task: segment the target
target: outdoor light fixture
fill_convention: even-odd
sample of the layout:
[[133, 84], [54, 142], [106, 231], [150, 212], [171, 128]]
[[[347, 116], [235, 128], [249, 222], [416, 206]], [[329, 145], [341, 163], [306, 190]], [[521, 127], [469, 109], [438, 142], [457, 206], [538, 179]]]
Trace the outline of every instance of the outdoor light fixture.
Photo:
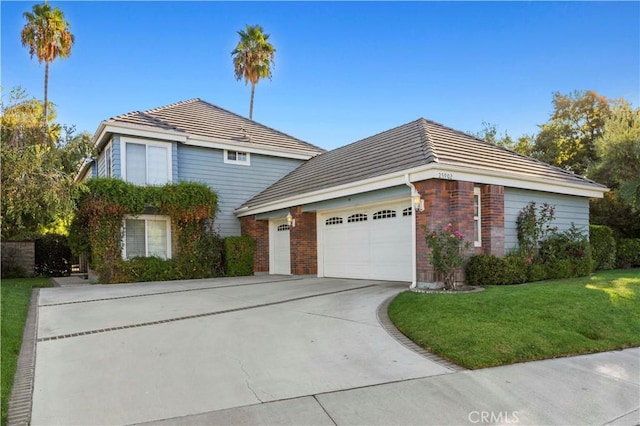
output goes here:
[[291, 227], [295, 227], [295, 220], [289, 212], [286, 217], [287, 221], [287, 222], [290, 226]]
[[419, 193], [415, 193], [412, 197], [413, 206], [416, 211], [420, 211], [420, 212], [424, 211], [424, 201], [421, 197]]

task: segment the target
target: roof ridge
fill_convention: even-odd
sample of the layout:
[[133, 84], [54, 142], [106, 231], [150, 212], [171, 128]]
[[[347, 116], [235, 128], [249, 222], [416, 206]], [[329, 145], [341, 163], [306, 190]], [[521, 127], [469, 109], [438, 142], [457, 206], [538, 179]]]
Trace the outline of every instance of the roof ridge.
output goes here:
[[193, 103], [197, 101], [203, 101], [199, 98], [192, 98], [190, 99], [176, 102], [158, 107], [157, 107], [144, 111], [146, 113], [150, 113], [173, 107], [180, 105], [191, 103]]
[[427, 120], [423, 118], [420, 118], [416, 121], [419, 127], [421, 135], [421, 138], [423, 142], [422, 146], [422, 150], [425, 157], [425, 161], [429, 161], [429, 157], [433, 157], [433, 161], [437, 163], [439, 162], [438, 156], [436, 152], [435, 146], [431, 142], [431, 138], [428, 129], [427, 124]]
[[226, 109], [202, 99], [198, 98], [195, 98], [189, 101], [199, 101], [211, 107], [216, 108], [225, 112], [233, 115], [241, 119], [278, 133], [289, 138], [295, 139], [295, 140], [310, 146], [311, 147], [324, 153], [326, 150], [310, 143], [268, 126], [252, 119], [250, 119], [232, 111]]

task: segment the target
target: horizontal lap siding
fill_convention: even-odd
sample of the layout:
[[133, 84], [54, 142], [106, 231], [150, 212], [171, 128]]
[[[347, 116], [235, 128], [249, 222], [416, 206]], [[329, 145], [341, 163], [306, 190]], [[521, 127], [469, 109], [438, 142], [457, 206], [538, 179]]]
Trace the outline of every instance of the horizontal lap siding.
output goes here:
[[222, 236], [240, 235], [240, 222], [232, 212], [246, 201], [254, 196], [301, 164], [301, 160], [290, 159], [254, 154], [250, 154], [250, 166], [231, 164], [225, 164], [223, 160], [223, 151], [215, 149], [178, 145], [177, 154], [178, 162], [178, 181], [192, 181], [205, 183], [218, 194], [218, 211], [215, 224], [216, 228]]
[[505, 188], [505, 194], [504, 198], [505, 206], [504, 215], [505, 237], [505, 247], [507, 252], [518, 245], [517, 235], [516, 220], [521, 210], [531, 201], [535, 201], [538, 206], [546, 202], [555, 207], [555, 219], [552, 226], [557, 226], [559, 231], [565, 231], [571, 227], [572, 222], [580, 229], [582, 229], [588, 236], [589, 212], [589, 203], [588, 198], [550, 193], [509, 188]]

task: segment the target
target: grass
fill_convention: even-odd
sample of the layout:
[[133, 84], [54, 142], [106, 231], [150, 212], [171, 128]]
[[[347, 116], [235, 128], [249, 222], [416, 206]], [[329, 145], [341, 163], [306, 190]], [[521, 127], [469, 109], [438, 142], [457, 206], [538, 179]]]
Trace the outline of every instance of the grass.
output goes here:
[[474, 369], [542, 359], [598, 352], [640, 346], [640, 268], [625, 270], [601, 271], [589, 277], [550, 281], [512, 286], [487, 286], [484, 292], [461, 294], [425, 294], [406, 292], [399, 294], [389, 306], [389, 317], [398, 329], [420, 346], [466, 368]]
[[23, 332], [28, 310], [32, 288], [39, 287], [50, 287], [52, 282], [47, 278], [26, 278], [24, 279], [2, 279], [1, 284], [1, 310], [0, 314], [1, 324], [1, 396], [1, 424], [5, 426], [7, 419], [8, 402], [10, 397], [18, 357], [22, 342]]

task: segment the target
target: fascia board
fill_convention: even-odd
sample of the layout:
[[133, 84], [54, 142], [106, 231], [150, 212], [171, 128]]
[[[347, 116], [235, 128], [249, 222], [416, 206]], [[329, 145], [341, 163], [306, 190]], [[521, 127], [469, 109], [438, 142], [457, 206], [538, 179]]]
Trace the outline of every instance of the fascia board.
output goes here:
[[152, 139], [173, 141], [185, 143], [187, 139], [187, 134], [182, 132], [160, 129], [148, 126], [142, 126], [130, 124], [103, 122], [99, 128], [100, 133], [97, 134], [96, 143], [96, 147], [99, 151], [108, 138], [108, 134], [121, 134], [127, 136], [135, 136]]
[[492, 172], [481, 170], [464, 168], [456, 166], [432, 163], [428, 165], [377, 177], [286, 198], [252, 207], [247, 207], [234, 211], [238, 217], [269, 212], [270, 211], [318, 202], [350, 195], [382, 189], [405, 184], [404, 175], [408, 174], [411, 182], [415, 182], [432, 179], [443, 179], [442, 173], [448, 173], [452, 175], [450, 180], [468, 181], [477, 183], [498, 185], [509, 187], [593, 198], [602, 198], [604, 193], [609, 191], [609, 188], [570, 183], [550, 182], [540, 178], [525, 178], [521, 175]]
[[234, 150], [240, 150], [246, 152], [265, 155], [296, 159], [307, 160], [319, 154], [318, 153], [309, 151], [295, 150], [272, 147], [267, 147], [253, 143], [236, 141], [227, 139], [199, 136], [190, 136], [185, 142], [186, 145], [198, 146], [208, 148]]

